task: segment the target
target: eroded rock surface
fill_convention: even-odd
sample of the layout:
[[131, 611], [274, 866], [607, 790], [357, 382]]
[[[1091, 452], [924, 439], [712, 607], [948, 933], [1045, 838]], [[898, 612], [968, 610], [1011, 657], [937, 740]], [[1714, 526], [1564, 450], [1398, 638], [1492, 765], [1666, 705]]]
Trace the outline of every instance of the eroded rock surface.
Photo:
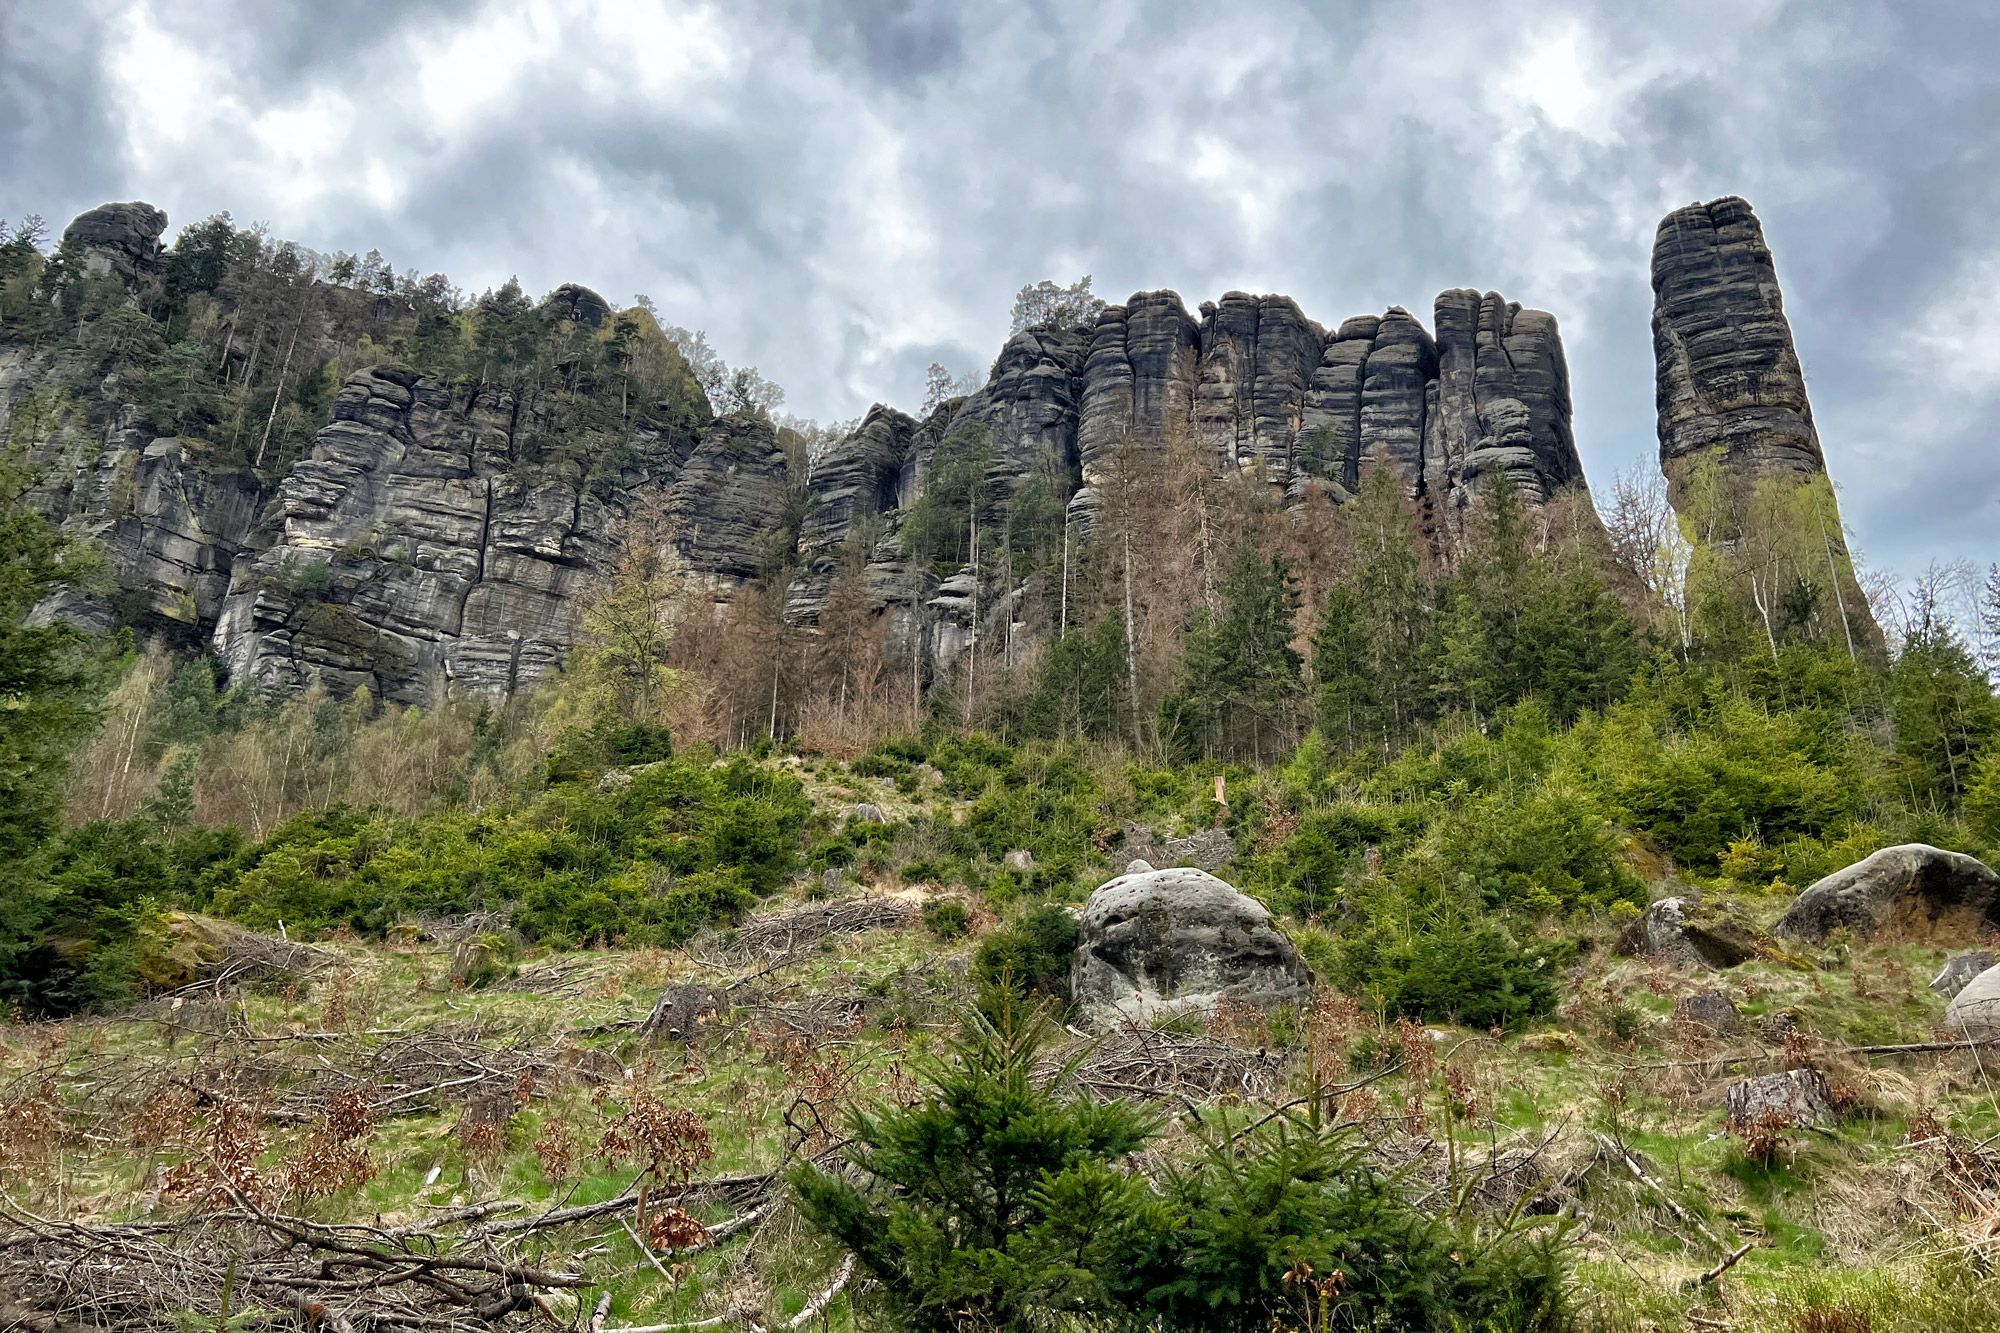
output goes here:
[[1130, 872], [1098, 888], [1084, 908], [1072, 977], [1073, 997], [1091, 1021], [1101, 1026], [1126, 1020], [1145, 1021], [1161, 1013], [1190, 1011], [1213, 1013], [1222, 1000], [1238, 1000], [1264, 1007], [1303, 1001], [1312, 993], [1311, 973], [1263, 905], [1206, 872], [1186, 868]]
[[1616, 951], [1627, 956], [1642, 957], [1676, 967], [1723, 969], [1733, 967], [1757, 955], [1757, 934], [1748, 923], [1731, 914], [1707, 909], [1696, 894], [1663, 898], [1650, 904], [1623, 934]]
[[166, 266], [165, 249], [161, 240], [169, 220], [163, 211], [147, 203], [133, 202], [103, 204], [78, 216], [64, 229], [62, 241], [82, 246], [87, 264], [98, 271], [116, 273], [143, 301], [156, 293]]
[[1952, 957], [1929, 984], [1929, 989], [1949, 1000], [1961, 993], [1971, 981], [1984, 972], [2000, 963], [2000, 957], [1988, 950], [1981, 949], [1964, 952]]
[[1687, 459], [1716, 452], [1728, 465], [1754, 473], [1812, 475], [1825, 467], [1770, 249], [1756, 215], [1745, 200], [1732, 196], [1675, 210], [1660, 223], [1652, 256], [1653, 318], [1661, 458], [1671, 477]]
[[1775, 925], [1773, 933], [1815, 944], [1843, 926], [1866, 938], [1886, 928], [1910, 939], [1971, 942], [1985, 926], [2000, 926], [2000, 875], [1973, 857], [1923, 844], [1907, 844], [1886, 848], [1811, 885], [1800, 894]]

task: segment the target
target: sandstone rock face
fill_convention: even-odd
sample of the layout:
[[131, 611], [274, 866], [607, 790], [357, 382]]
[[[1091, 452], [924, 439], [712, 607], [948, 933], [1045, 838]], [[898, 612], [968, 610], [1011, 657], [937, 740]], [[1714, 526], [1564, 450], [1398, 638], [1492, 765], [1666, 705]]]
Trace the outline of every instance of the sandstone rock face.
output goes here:
[[115, 273], [137, 293], [147, 296], [157, 291], [158, 282], [166, 267], [161, 239], [167, 225], [167, 214], [152, 205], [140, 202], [106, 204], [77, 216], [63, 232], [63, 242], [76, 242], [84, 248], [88, 265], [100, 271]]
[[1967, 1040], [1982, 1041], [2000, 1039], [2000, 966], [1982, 971], [1960, 990], [1947, 1007], [1945, 1020], [1946, 1026]]
[[502, 388], [481, 385], [460, 401], [442, 385], [395, 366], [377, 366], [351, 375], [308, 456], [296, 464], [264, 511], [262, 549], [234, 561], [213, 634], [218, 653], [238, 680], [296, 688], [318, 678], [342, 693], [365, 687], [380, 699], [424, 703], [458, 691], [510, 693], [557, 665], [575, 637], [581, 597], [611, 567], [619, 524], [632, 500], [664, 488], [671, 512], [687, 517], [678, 537], [691, 564], [723, 582], [754, 574], [760, 537], [775, 524], [783, 496], [783, 459], [767, 423], [732, 416], [710, 426], [697, 441], [643, 426], [634, 433], [631, 469], [617, 477], [591, 479], [519, 466], [528, 413]]
[[[900, 615], [922, 607], [934, 657], [941, 663], [970, 640], [970, 599], [933, 586], [901, 554], [893, 535], [901, 513], [920, 494], [930, 454], [946, 434], [970, 422], [987, 427], [992, 454], [983, 522], [1003, 522], [1007, 502], [1037, 475], [1066, 487], [1068, 524], [1082, 539], [1096, 519], [1106, 467], [1122, 444], [1153, 452], [1184, 442], [1215, 469], [1262, 477], [1296, 504], [1316, 485], [1339, 501], [1352, 497], [1363, 469], [1382, 457], [1408, 493], [1437, 514], [1465, 508], [1490, 477], [1505, 476], [1532, 505], [1583, 481], [1572, 433], [1567, 368], [1554, 318], [1487, 293], [1452, 291], [1437, 300], [1438, 340], [1403, 308], [1347, 320], [1330, 334], [1287, 297], [1231, 292], [1192, 315], [1173, 291], [1149, 291], [1106, 308], [1088, 331], [1031, 328], [1008, 341], [986, 386], [922, 423], [879, 404], [816, 468], [812, 487], [817, 507], [801, 537], [809, 568], [789, 594], [787, 614], [809, 623], [818, 616], [833, 579], [836, 552], [861, 517], [885, 515], [886, 533], [865, 554], [870, 602]], [[896, 475], [894, 506], [888, 501], [890, 471]]]
[[[157, 621], [181, 626], [194, 639], [219, 616], [235, 562], [248, 545], [265, 497], [254, 474], [206, 465], [202, 444], [169, 437], [156, 438], [142, 428], [138, 412], [128, 408], [105, 434], [100, 448], [81, 440], [39, 460], [45, 469], [41, 502], [47, 513], [78, 535], [98, 541], [122, 591], [141, 596]], [[79, 602], [63, 609], [64, 616], [91, 628], [110, 629], [109, 607]]]
[[672, 484], [669, 512], [680, 528], [676, 543], [689, 568], [734, 583], [754, 578], [770, 556], [769, 539], [784, 530], [787, 461], [770, 421], [747, 412], [721, 418], [705, 430]]
[[1772, 928], [1777, 934], [1816, 944], [1837, 928], [1845, 927], [1865, 937], [1887, 927], [1913, 938], [1971, 941], [1985, 925], [2000, 925], [2000, 876], [1975, 858], [1923, 844], [1908, 844], [1884, 849], [1807, 887]]
[[1757, 938], [1751, 927], [1731, 916], [1706, 910], [1697, 896], [1666, 897], [1650, 904], [1622, 936], [1616, 949], [1622, 954], [1652, 959], [1675, 967], [1724, 969], [1735, 966], [1757, 955]]
[[613, 313], [608, 302], [595, 291], [579, 285], [566, 283], [556, 288], [544, 301], [544, 306], [557, 310], [566, 318], [593, 328], [602, 327]]
[[1661, 461], [1672, 478], [1686, 460], [1713, 451], [1730, 466], [1754, 474], [1786, 473], [1804, 476], [1823, 471], [1824, 462], [1769, 247], [1751, 206], [1741, 198], [1727, 197], [1673, 211], [1660, 224], [1652, 257], [1653, 321]]
[[1072, 978], [1073, 997], [1092, 1021], [1100, 1025], [1147, 1020], [1160, 1013], [1190, 1011], [1212, 1013], [1224, 998], [1268, 1006], [1305, 1000], [1312, 990], [1311, 974], [1260, 903], [1209, 874], [1191, 868], [1131, 872], [1098, 888], [1084, 908]]
[[2000, 964], [2000, 957], [1988, 950], [1966, 951], [1951, 958], [1929, 984], [1929, 989], [1949, 1000], [1960, 994], [1972, 980], [1987, 970]]
[[[201, 442], [156, 436], [133, 408], [105, 432], [60, 432], [35, 447], [48, 476], [34, 498], [56, 518], [103, 543], [122, 589], [191, 642], [208, 637], [241, 681], [296, 689], [314, 680], [400, 702], [520, 688], [556, 665], [576, 638], [581, 596], [607, 572], [633, 506], [659, 497], [677, 529], [677, 553], [720, 602], [795, 541], [803, 568], [788, 590], [787, 616], [815, 623], [843, 567], [858, 570], [861, 601], [890, 618], [889, 633], [918, 676], [950, 663], [974, 636], [1011, 631], [1015, 594], [939, 575], [901, 551], [902, 518], [922, 494], [932, 454], [953, 429], [984, 428], [991, 451], [981, 529], [997, 530], [1025, 486], [1047, 487], [1066, 515], [1063, 543], [1088, 537], [1107, 463], [1122, 445], [1155, 451], [1178, 445], [1207, 466], [1263, 479], [1291, 504], [1319, 491], [1346, 500], [1378, 457], [1433, 517], [1464, 506], [1491, 477], [1506, 476], [1533, 503], [1582, 481], [1571, 432], [1567, 372], [1554, 319], [1491, 294], [1457, 289], [1437, 298], [1434, 333], [1401, 307], [1323, 327], [1285, 296], [1231, 291], [1194, 314], [1174, 291], [1139, 291], [1084, 328], [1033, 328], [1010, 337], [984, 386], [920, 421], [880, 405], [815, 464], [801, 521], [772, 424], [743, 413], [698, 426], [640, 421], [589, 430], [497, 384], [444, 384], [386, 364], [352, 374], [309, 452], [280, 477], [219, 467]], [[64, 232], [99, 270], [120, 276], [143, 307], [157, 296], [167, 263], [165, 214], [139, 202], [85, 212]], [[78, 372], [51, 353], [0, 346], [0, 430], [29, 388]], [[568, 283], [543, 298], [540, 312], [602, 330], [615, 314], [598, 292]], [[325, 286], [334, 306], [352, 296], [352, 335], [390, 340], [395, 302]], [[108, 628], [111, 606], [81, 602], [44, 611]]]

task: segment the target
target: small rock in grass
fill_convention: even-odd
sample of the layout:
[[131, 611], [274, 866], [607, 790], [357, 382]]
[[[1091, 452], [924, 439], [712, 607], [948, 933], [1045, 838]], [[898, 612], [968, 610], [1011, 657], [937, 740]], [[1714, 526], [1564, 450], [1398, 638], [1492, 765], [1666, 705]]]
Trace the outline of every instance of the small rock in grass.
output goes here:
[[1775, 1115], [1782, 1124], [1795, 1126], [1814, 1124], [1838, 1118], [1831, 1091], [1823, 1072], [1809, 1067], [1741, 1081], [1730, 1086], [1724, 1096], [1730, 1122], [1742, 1126], [1756, 1125], [1768, 1115]]
[[1736, 1035], [1744, 1032], [1744, 1023], [1733, 1002], [1723, 992], [1710, 990], [1682, 998], [1676, 1004], [1673, 1015], [1675, 1021], [1702, 1027], [1720, 1035]]

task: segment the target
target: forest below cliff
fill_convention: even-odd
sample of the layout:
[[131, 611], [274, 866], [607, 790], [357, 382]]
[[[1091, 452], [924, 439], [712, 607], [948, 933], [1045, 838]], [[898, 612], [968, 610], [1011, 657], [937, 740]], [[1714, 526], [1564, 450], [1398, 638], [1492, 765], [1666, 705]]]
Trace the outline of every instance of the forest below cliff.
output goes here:
[[[14, 400], [0, 484], [0, 986], [11, 1081], [0, 1100], [0, 1184], [90, 1193], [123, 1219], [150, 1183], [96, 1158], [84, 1072], [129, 1055], [121, 1015], [218, 1050], [320, 1034], [342, 1058], [467, 1008], [526, 1042], [593, 977], [592, 1050], [618, 1051], [620, 1108], [552, 1078], [551, 1045], [493, 1127], [427, 1084], [419, 1123], [376, 1106], [345, 1139], [318, 1100], [258, 1124], [250, 1176], [217, 1167], [227, 1107], [281, 1107], [203, 1091], [148, 1159], [245, 1186], [319, 1153], [288, 1207], [455, 1210], [515, 1189], [544, 1206], [618, 1198], [617, 1161], [670, 1195], [716, 1156], [761, 1178], [834, 1150], [837, 1113], [876, 1108], [872, 1164], [894, 1181], [904, 1111], [1020, 1097], [1059, 1030], [1014, 1026], [1013, 1012], [1067, 1006], [1077, 904], [1134, 858], [1198, 860], [1267, 906], [1322, 984], [1322, 1004], [1163, 1035], [1287, 1063], [1266, 1082], [1170, 1086], [1224, 1153], [1289, 1079], [1351, 1122], [1443, 1137], [1449, 1194], [1469, 1127], [1497, 1177], [1503, 1135], [1560, 1135], [1565, 1115], [1677, 1165], [1672, 1183], [1594, 1156], [1565, 1184], [1601, 1233], [1554, 1246], [1459, 1199], [1442, 1223], [1393, 1192], [1337, 1220], [1372, 1246], [1417, 1236], [1409, 1289], [1294, 1292], [1310, 1256], [1280, 1244], [1201, 1272], [1250, 1293], [1225, 1309], [1171, 1290], [1074, 1292], [1071, 1270], [1138, 1262], [1114, 1246], [1084, 1264], [997, 1244], [1044, 1307], [1110, 1323], [1334, 1329], [1420, 1316], [1425, 1327], [1670, 1327], [1717, 1315], [1701, 1273], [1753, 1241], [1736, 1328], [1986, 1327], [2000, 1295], [1949, 1210], [1991, 1215], [1993, 1109], [1951, 1055], [1905, 1086], [1849, 1068], [1856, 1047], [1924, 1043], [1936, 1018], [1908, 979], [1941, 958], [1929, 940], [1835, 938], [1820, 950], [1769, 948], [1740, 975], [1746, 1014], [1793, 1017], [1782, 1060], [1825, 1065], [1868, 1105], [1845, 1130], [1772, 1142], [1723, 1124], [1670, 1067], [1752, 1059], [1669, 1020], [1691, 980], [1616, 951], [1653, 898], [1694, 894], [1761, 921], [1820, 878], [1897, 843], [2000, 857], [2000, 710], [1986, 650], [2000, 635], [2000, 577], [1966, 597], [1944, 570], [1896, 591], [1853, 566], [1827, 478], [1742, 480], [1713, 465], [1651, 480], [1535, 498], [1501, 478], [1446, 514], [1381, 465], [1292, 505], [1253, 469], [1221, 475], [1191, 439], [1107, 454], [1086, 539], [1063, 510], [1078, 477], [1032, 479], [995, 508], [991, 429], [937, 401], [924, 490], [896, 519], [856, 523], [810, 620], [786, 612], [812, 571], [802, 539], [828, 432], [773, 416], [779, 397], [755, 372], [727, 372], [646, 308], [585, 310], [581, 288], [533, 303], [512, 285], [470, 301], [443, 282], [273, 244], [217, 218], [184, 231], [142, 309], [128, 280], [20, 232], [0, 248], [0, 345], [40, 376]], [[744, 559], [725, 597], [692, 569], [723, 540], [665, 504], [618, 509], [566, 658], [510, 693], [444, 691], [420, 704], [383, 698], [364, 669], [285, 689], [239, 677], [152, 591], [118, 583], [103, 548], [121, 529], [81, 532], [49, 490], [52, 442], [113, 432], [133, 412], [215, 476], [265, 487], [305, 457], [355, 371], [392, 362], [510, 427], [480, 440], [512, 483], [613, 502], [649, 450], [769, 448], [789, 488], [778, 526], [725, 540]], [[801, 1222], [754, 1262], [667, 1238], [612, 1235], [618, 1317], [710, 1319], [753, 1297], [810, 1319], [829, 1238], [863, 1232], [832, 1185], [796, 1176]], [[1120, 1163], [1161, 1126], [1022, 1101], [1084, 1147], [1047, 1169], [1118, 1204], [1156, 1269], [1191, 1263], [1161, 1217], [1245, 1225], [1195, 1173], [1140, 1201]], [[760, 984], [782, 974], [784, 1030], [742, 1024], [682, 1061], [622, 1048], [665, 983]], [[969, 639], [948, 663], [887, 611], [870, 571], [886, 549], [934, 593], [970, 599]], [[225, 1011], [213, 943], [237, 927], [342, 960], [232, 991], [235, 1014], [196, 1015], [204, 985]], [[1325, 1177], [1386, 1190], [1342, 1141], [1257, 1139], [1244, 1189]], [[879, 900], [910, 908], [759, 955], [759, 924]], [[339, 618], [332, 566], [294, 563], [258, 577], [299, 618]], [[1904, 1133], [1960, 1155], [1920, 1181], [1879, 1164]], [[914, 1062], [967, 1011], [987, 1013], [948, 1074]], [[971, 1289], [996, 1325], [1037, 1319], [959, 1273]], [[642, 1142], [644, 1108], [708, 1118]], [[560, 1146], [581, 1125], [604, 1133], [598, 1168]], [[1824, 1181], [1852, 1167], [1878, 1195], [1839, 1197]], [[103, 610], [91, 626], [34, 612], [66, 601]], [[1123, 1106], [1116, 1072], [1101, 1074], [1087, 1105]], [[757, 1119], [739, 1138], [721, 1111], [747, 1096]], [[796, 1123], [794, 1093], [824, 1105], [828, 1124]], [[1866, 1224], [1892, 1198], [1897, 1249]], [[1798, 1322], [1838, 1309], [1874, 1323]]]

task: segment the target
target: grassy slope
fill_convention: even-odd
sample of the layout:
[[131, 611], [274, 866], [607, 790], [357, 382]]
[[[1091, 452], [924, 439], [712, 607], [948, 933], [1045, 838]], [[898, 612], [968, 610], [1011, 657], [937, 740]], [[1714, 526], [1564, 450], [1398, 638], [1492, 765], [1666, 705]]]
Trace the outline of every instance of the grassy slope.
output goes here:
[[[1841, 1053], [1847, 1046], [1931, 1040], [1944, 1005], [1923, 986], [1949, 951], [1933, 943], [1882, 942], [1836, 948], [1806, 961], [1757, 961], [1718, 977], [1678, 974], [1596, 950], [1553, 1018], [1519, 1034], [1453, 1033], [1438, 1044], [1477, 1106], [1452, 1122], [1453, 1150], [1429, 1153], [1419, 1170], [1476, 1169], [1493, 1148], [1546, 1143], [1536, 1160], [1592, 1222], [1576, 1267], [1593, 1326], [1793, 1328], [1798, 1308], [1844, 1302], [1875, 1310], [1873, 1329], [1981, 1327], [2000, 1305], [1995, 1283], [1925, 1277], [1935, 1254], [1981, 1247], [1987, 1225], [1944, 1185], [1940, 1153], [1904, 1145], [1908, 1117], [1924, 1111], [1974, 1142], [2000, 1134], [2000, 1096], [1977, 1057], [1962, 1053], [1867, 1057]], [[304, 983], [267, 982], [242, 1000], [253, 1042], [189, 1033], [214, 1018], [154, 1005], [141, 1016], [0, 1029], [0, 1104], [28, 1095], [56, 1067], [71, 1132], [59, 1155], [12, 1163], [5, 1184], [17, 1201], [41, 1212], [116, 1219], [164, 1206], [148, 1193], [155, 1166], [181, 1154], [133, 1146], [137, 1092], [171, 1071], [276, 1062], [278, 1091], [325, 1067], [356, 1068], [401, 1032], [474, 1023], [485, 1046], [575, 1047], [613, 1057], [616, 1080], [590, 1085], [545, 1071], [493, 1154], [471, 1159], [456, 1129], [464, 1105], [449, 1091], [415, 1099], [379, 1121], [371, 1148], [378, 1175], [363, 1188], [288, 1206], [323, 1219], [419, 1220], [427, 1210], [503, 1197], [541, 1208], [613, 1197], [634, 1179], [633, 1163], [586, 1162], [571, 1179], [551, 1180], [533, 1146], [553, 1120], [567, 1121], [587, 1154], [639, 1084], [706, 1115], [716, 1154], [702, 1175], [770, 1172], [800, 1147], [785, 1114], [805, 1095], [831, 1120], [839, 1106], [908, 1088], [907, 1064], [971, 997], [963, 968], [975, 941], [945, 941], [918, 926], [826, 941], [772, 971], [764, 961], [731, 961], [724, 937], [676, 952], [612, 950], [529, 955], [511, 978], [481, 991], [452, 988], [448, 945], [332, 943], [340, 962]], [[758, 1230], [699, 1253], [663, 1257], [665, 1277], [614, 1220], [602, 1219], [530, 1241], [523, 1253], [583, 1268], [614, 1295], [613, 1325], [699, 1318], [749, 1298], [777, 1317], [797, 1310], [824, 1282], [834, 1260], [781, 1209]], [[1791, 1133], [1775, 1164], [1756, 1166], [1723, 1130], [1722, 1091], [1733, 1077], [1778, 1069], [1811, 1058], [1854, 1098], [1857, 1111], [1837, 1128]], [[642, 1019], [666, 984], [750, 979], [743, 1004], [689, 1048], [642, 1043], [618, 1025]], [[1668, 1022], [1675, 998], [1720, 984], [1755, 1022], [1789, 1009], [1808, 1042], [1699, 1036]], [[1396, 1073], [1342, 1106], [1387, 1135], [1409, 1128], [1413, 1097], [1430, 1136], [1445, 1136], [1443, 1072], [1423, 1084]], [[1364, 1016], [1304, 1030], [1365, 1072], [1398, 1037]], [[814, 779], [813, 799], [831, 807], [871, 797], [900, 815], [908, 804], [879, 782]], [[1746, 1240], [1754, 1248], [1717, 1288], [1690, 1295], [1676, 1288]], [[269, 1124], [264, 1164], [276, 1175], [307, 1126]], [[1641, 1183], [1600, 1147], [1605, 1134], [1631, 1147], [1672, 1202]], [[711, 1224], [737, 1214], [741, 1205], [705, 1198], [691, 1210]], [[824, 1013], [846, 999], [866, 1015], [857, 1026]], [[798, 887], [761, 910], [779, 912], [800, 901]], [[1767, 922], [1781, 901], [1745, 904]], [[831, 1311], [835, 1325], [852, 1319], [845, 1297]], [[1294, 1083], [1304, 1083], [1306, 1059], [1294, 1053]], [[1270, 1034], [1237, 1030], [1253, 1046]]]

